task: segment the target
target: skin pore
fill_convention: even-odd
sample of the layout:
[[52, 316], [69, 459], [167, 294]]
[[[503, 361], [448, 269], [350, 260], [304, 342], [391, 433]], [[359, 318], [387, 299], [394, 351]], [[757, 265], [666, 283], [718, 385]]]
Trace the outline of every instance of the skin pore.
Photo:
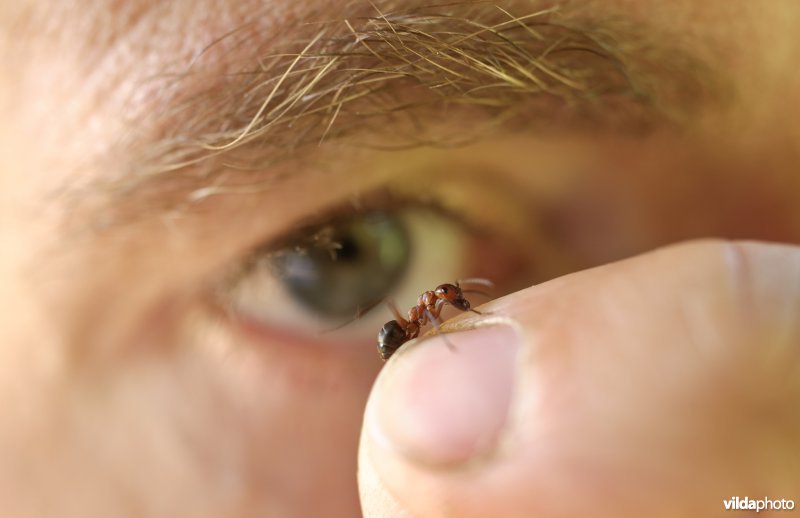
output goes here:
[[371, 206], [407, 215], [425, 260], [410, 266], [406, 283], [391, 293], [403, 310], [423, 291], [460, 277], [485, 276], [497, 281], [500, 295], [675, 242], [704, 237], [800, 241], [800, 125], [788, 107], [800, 105], [800, 47], [794, 35], [800, 22], [797, 3], [585, 1], [556, 4], [534, 1], [429, 5], [416, 2], [310, 2], [237, 0], [92, 2], [65, 3], [38, 1], [0, 7], [0, 285], [3, 289], [0, 335], [0, 501], [9, 516], [358, 516], [357, 459], [365, 403], [380, 367], [373, 338], [389, 311], [334, 335], [319, 335], [322, 324], [283, 292], [247, 288], [276, 285], [246, 268], [262, 250], [273, 251], [299, 228], [321, 228], [336, 212]]

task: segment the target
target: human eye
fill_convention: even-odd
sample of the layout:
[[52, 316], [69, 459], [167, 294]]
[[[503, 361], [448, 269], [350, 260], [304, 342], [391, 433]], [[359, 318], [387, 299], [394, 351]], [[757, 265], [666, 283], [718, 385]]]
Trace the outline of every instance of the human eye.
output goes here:
[[377, 192], [323, 212], [312, 220], [254, 250], [228, 280], [222, 294], [233, 315], [263, 332], [321, 342], [373, 342], [381, 325], [392, 317], [385, 304], [394, 303], [403, 314], [422, 292], [443, 283], [469, 277], [489, 277], [497, 286], [490, 293], [470, 295], [474, 306], [530, 282], [535, 276], [534, 262], [524, 249], [471, 216], [467, 200], [456, 210], [429, 197], [423, 199]]

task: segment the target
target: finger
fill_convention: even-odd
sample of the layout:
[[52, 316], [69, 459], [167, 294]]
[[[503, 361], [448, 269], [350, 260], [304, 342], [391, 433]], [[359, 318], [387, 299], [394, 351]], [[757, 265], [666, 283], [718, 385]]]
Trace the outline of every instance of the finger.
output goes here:
[[724, 513], [723, 500], [735, 496], [800, 498], [800, 375], [800, 248], [752, 243], [699, 242], [682, 245], [566, 277], [498, 299], [485, 306], [492, 315], [462, 318], [442, 328], [470, 330], [449, 335], [459, 354], [453, 354], [438, 340], [424, 340], [400, 350], [384, 369], [369, 399], [361, 441], [359, 480], [365, 516], [473, 517], [496, 516], [706, 516]]

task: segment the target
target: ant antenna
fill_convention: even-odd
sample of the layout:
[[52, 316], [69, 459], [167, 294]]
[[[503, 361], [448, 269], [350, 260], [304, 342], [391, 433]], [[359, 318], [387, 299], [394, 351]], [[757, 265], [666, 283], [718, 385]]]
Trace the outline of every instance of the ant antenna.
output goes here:
[[406, 319], [402, 315], [398, 309], [396, 304], [394, 300], [387, 300], [387, 304], [394, 317], [397, 322], [402, 323], [407, 323]]
[[[478, 284], [483, 285], [489, 288], [494, 288], [495, 284], [491, 280], [484, 278], [466, 278], [464, 279], [460, 279], [456, 281], [456, 286], [460, 288], [460, 284]], [[481, 290], [462, 290], [463, 293], [477, 293], [486, 296], [487, 298], [492, 296], [487, 293]], [[471, 308], [469, 311], [479, 315], [483, 315], [483, 313]]]
[[484, 296], [488, 298], [492, 298], [490, 294], [484, 291], [480, 290], [468, 290], [464, 289], [463, 291], [462, 289], [462, 293], [469, 294], [479, 294]]
[[458, 288], [462, 284], [479, 284], [485, 286], [489, 288], [494, 288], [495, 284], [491, 280], [484, 278], [466, 278], [464, 279], [460, 279], [456, 280], [456, 285]]

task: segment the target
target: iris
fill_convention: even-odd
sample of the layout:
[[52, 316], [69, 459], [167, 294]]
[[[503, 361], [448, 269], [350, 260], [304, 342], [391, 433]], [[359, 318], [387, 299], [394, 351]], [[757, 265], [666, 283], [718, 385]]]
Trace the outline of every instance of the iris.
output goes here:
[[348, 216], [303, 233], [308, 237], [283, 247], [280, 253], [274, 254], [271, 259], [273, 271], [289, 293], [303, 306], [314, 311], [322, 317], [336, 318], [353, 316], [362, 308], [378, 303], [389, 295], [399, 284], [409, 264], [411, 253], [411, 242], [408, 231], [402, 219], [388, 212], [374, 211]]

